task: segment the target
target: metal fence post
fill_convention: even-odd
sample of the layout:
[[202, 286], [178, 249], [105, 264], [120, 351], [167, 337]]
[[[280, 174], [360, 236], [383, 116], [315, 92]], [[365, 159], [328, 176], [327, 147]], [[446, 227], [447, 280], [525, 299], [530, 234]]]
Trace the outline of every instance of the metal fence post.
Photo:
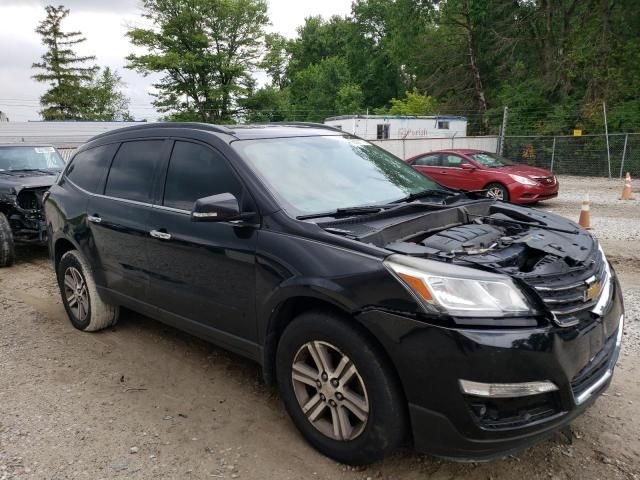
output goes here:
[[607, 103], [603, 102], [603, 107], [604, 121], [605, 127], [606, 145], [607, 149], [608, 169], [609, 179], [613, 178], [612, 177], [611, 172], [610, 146], [609, 143], [608, 132], [608, 128], [606, 110], [606, 104]]
[[500, 137], [498, 149], [498, 153], [499, 155], [503, 155], [504, 142], [507, 128], [508, 112], [508, 108], [509, 107], [505, 106], [503, 112], [503, 116], [502, 125], [500, 131]]
[[553, 138], [552, 150], [551, 163], [550, 167], [550, 171], [553, 172], [555, 155], [556, 139], [555, 135]]
[[627, 146], [628, 138], [629, 135], [628, 132], [625, 136], [625, 138], [621, 162], [620, 173], [620, 179], [622, 179], [625, 159]]

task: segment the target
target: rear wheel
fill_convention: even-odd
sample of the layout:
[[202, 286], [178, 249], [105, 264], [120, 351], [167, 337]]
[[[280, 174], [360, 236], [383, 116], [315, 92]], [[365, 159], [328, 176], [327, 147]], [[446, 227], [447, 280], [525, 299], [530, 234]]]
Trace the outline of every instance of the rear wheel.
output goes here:
[[504, 185], [497, 183], [492, 183], [485, 187], [487, 197], [490, 198], [497, 199], [495, 200], [509, 201], [509, 193], [507, 189]]
[[0, 267], [7, 267], [13, 265], [15, 258], [15, 251], [13, 235], [8, 219], [3, 213], [0, 213]]
[[393, 372], [384, 357], [365, 335], [348, 324], [348, 320], [329, 312], [315, 311], [302, 314], [289, 325], [283, 334], [278, 347], [276, 363], [279, 389], [286, 407], [295, 424], [307, 441], [322, 453], [342, 463], [358, 465], [374, 462], [398, 447], [406, 437], [406, 424], [405, 403]]
[[57, 276], [64, 306], [72, 325], [79, 330], [88, 331], [98, 331], [116, 324], [119, 314], [119, 307], [104, 301], [100, 296], [97, 290], [92, 271], [88, 263], [77, 250], [70, 250], [63, 255], [57, 267]]

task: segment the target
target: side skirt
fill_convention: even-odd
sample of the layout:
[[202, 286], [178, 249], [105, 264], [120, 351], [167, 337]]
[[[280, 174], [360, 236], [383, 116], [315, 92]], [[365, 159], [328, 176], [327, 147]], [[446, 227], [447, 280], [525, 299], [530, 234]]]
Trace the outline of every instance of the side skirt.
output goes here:
[[99, 293], [115, 303], [141, 314], [152, 318], [228, 350], [250, 359], [262, 365], [263, 355], [263, 348], [257, 344], [215, 328], [159, 308], [139, 300], [103, 287], [98, 287]]

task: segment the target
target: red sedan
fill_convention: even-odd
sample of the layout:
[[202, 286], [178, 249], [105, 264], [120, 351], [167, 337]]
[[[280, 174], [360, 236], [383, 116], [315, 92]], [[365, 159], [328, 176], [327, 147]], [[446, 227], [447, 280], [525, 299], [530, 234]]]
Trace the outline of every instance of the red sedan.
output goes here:
[[514, 163], [493, 153], [478, 150], [462, 149], [453, 149], [429, 152], [411, 158], [406, 161], [416, 169], [444, 186], [466, 190], [486, 190], [489, 197], [516, 203], [531, 203], [557, 197], [559, 185], [556, 176], [546, 169]]

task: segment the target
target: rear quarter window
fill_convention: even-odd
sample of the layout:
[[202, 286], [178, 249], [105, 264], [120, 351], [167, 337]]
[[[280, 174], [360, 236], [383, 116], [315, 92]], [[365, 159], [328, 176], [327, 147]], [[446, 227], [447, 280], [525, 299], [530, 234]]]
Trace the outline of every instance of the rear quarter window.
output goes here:
[[98, 193], [100, 182], [103, 178], [119, 144], [111, 144], [93, 148], [77, 153], [74, 157], [65, 175], [69, 180], [79, 187], [92, 193]]
[[413, 165], [418, 166], [439, 166], [440, 164], [440, 156], [441, 155], [438, 154], [434, 155], [428, 155], [421, 157], [417, 159], [413, 162]]

